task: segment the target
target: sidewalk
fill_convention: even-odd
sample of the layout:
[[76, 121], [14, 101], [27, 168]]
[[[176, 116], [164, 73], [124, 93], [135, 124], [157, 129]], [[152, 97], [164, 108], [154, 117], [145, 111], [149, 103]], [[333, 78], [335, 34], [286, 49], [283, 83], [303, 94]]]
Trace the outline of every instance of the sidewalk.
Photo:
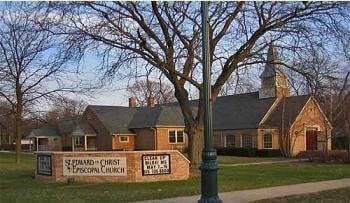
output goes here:
[[[341, 188], [350, 187], [350, 178], [346, 178], [348, 179], [343, 179], [326, 181], [307, 183], [291, 185], [266, 188], [247, 190], [220, 193], [219, 198], [227, 203], [232, 202], [239, 203], [250, 202], [258, 200], [267, 199], [286, 196], [303, 194], [310, 193], [320, 192], [320, 191], [336, 189]], [[155, 200], [143, 201], [146, 203], [192, 203], [197, 202], [201, 196], [188, 196], [186, 197], [179, 197], [159, 200]]]

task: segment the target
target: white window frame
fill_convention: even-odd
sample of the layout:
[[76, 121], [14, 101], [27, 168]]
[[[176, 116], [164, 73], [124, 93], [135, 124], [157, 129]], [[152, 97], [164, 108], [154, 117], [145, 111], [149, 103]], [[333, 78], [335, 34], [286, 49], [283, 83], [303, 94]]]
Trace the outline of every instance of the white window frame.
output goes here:
[[[119, 142], [122, 143], [129, 143], [129, 136], [124, 135], [120, 135], [122, 136], [119, 136]], [[123, 141], [122, 138], [126, 138], [126, 141]]]
[[[253, 137], [251, 135], [247, 134], [242, 134], [241, 137], [242, 139], [241, 140], [242, 148], [253, 148]], [[249, 137], [251, 142], [250, 145], [251, 146], [244, 146], [244, 139], [245, 137]]]
[[84, 137], [79, 136], [78, 137], [74, 137], [74, 145], [77, 146], [83, 146], [83, 139], [82, 138]]
[[[263, 149], [273, 149], [273, 135], [270, 133], [267, 133], [263, 134]], [[265, 144], [266, 144], [265, 140], [265, 136], [267, 136], [268, 134], [271, 138], [271, 147], [266, 147]]]
[[[236, 148], [236, 139], [234, 134], [226, 134], [225, 137], [225, 147], [231, 147]], [[234, 145], [233, 146], [229, 146], [228, 143], [228, 137], [234, 138], [233, 139], [234, 142], [233, 143]]]
[[[171, 144], [181, 144], [185, 143], [185, 134], [184, 130], [168, 130], [168, 143]], [[175, 142], [170, 142], [170, 132], [175, 132]], [[178, 139], [178, 132], [182, 132], [182, 136], [183, 138], [182, 142], [179, 142]]]

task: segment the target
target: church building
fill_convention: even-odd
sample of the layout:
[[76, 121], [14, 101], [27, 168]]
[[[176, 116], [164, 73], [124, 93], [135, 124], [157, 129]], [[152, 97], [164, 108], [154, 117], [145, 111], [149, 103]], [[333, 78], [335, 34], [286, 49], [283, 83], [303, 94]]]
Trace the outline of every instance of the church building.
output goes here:
[[[273, 149], [289, 148], [293, 155], [297, 155], [301, 151], [330, 149], [331, 145], [330, 135], [331, 131], [331, 125], [314, 97], [310, 95], [291, 96], [288, 84], [288, 78], [283, 71], [282, 66], [278, 64], [278, 55], [276, 49], [270, 44], [267, 58], [267, 62], [263, 71], [260, 76], [261, 80], [261, 88], [256, 92], [218, 97], [213, 107], [213, 125], [215, 146], [223, 148], [227, 147], [242, 148]], [[150, 98], [147, 107], [136, 107], [136, 98], [129, 98], [129, 107], [121, 106], [101, 106], [91, 105], [87, 107], [83, 116], [70, 134], [62, 134], [62, 148], [76, 151], [97, 150], [101, 151], [116, 150], [158, 150], [175, 149], [186, 153], [189, 139], [184, 131], [184, 123], [181, 110], [177, 103], [167, 104], [154, 104], [154, 99]]]

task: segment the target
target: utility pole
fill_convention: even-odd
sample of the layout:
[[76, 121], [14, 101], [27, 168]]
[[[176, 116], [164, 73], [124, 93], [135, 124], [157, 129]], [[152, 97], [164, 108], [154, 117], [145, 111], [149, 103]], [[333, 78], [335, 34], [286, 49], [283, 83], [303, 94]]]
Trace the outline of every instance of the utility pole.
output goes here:
[[213, 146], [213, 137], [212, 120], [211, 85], [211, 72], [209, 52], [210, 51], [209, 42], [209, 26], [208, 11], [209, 3], [201, 1], [201, 5], [202, 25], [202, 55], [203, 65], [204, 105], [204, 147], [202, 153], [202, 162], [200, 167], [201, 173], [201, 199], [197, 202], [202, 203], [216, 203], [221, 202], [218, 195], [217, 172], [218, 168], [216, 151]]

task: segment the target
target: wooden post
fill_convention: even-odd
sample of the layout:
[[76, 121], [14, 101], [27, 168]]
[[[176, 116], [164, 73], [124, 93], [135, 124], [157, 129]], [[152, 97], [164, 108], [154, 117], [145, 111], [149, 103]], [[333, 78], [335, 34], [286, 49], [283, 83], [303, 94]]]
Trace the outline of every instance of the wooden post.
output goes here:
[[38, 148], [38, 138], [36, 136], [36, 150], [39, 151]]
[[87, 150], [87, 136], [85, 134], [84, 139], [84, 146], [86, 152]]

